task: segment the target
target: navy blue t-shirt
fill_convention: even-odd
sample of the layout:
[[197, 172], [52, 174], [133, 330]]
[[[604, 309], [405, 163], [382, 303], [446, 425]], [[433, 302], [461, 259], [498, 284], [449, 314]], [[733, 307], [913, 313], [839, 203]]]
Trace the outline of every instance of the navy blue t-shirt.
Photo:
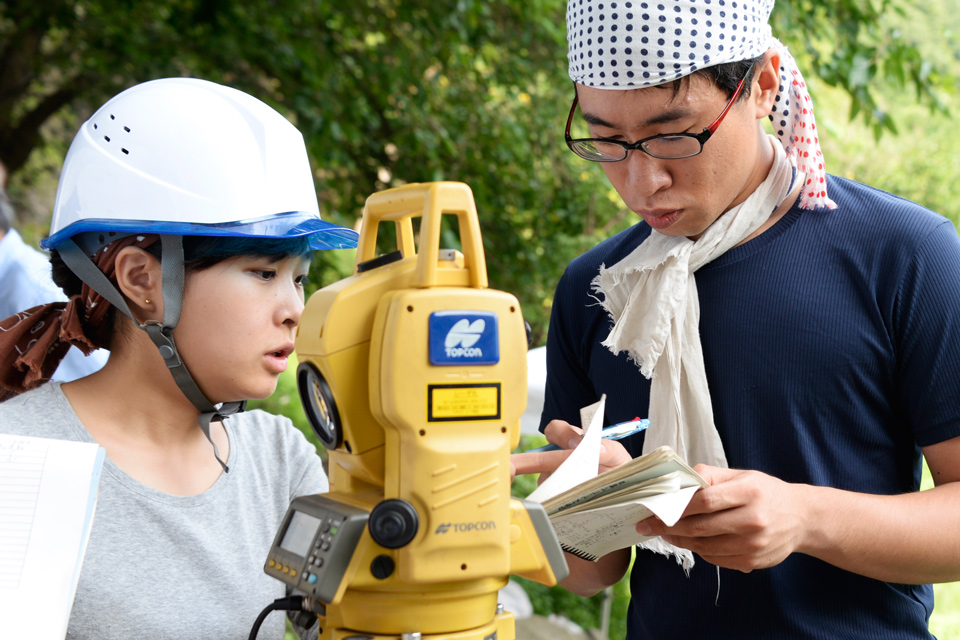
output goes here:
[[[731, 468], [758, 470], [788, 481], [874, 494], [897, 494], [919, 490], [921, 448], [960, 435], [960, 241], [950, 221], [908, 201], [851, 181], [830, 176], [827, 187], [837, 209], [808, 211], [794, 207], [768, 231], [722, 255], [695, 273], [701, 311], [700, 332], [715, 421]], [[628, 637], [632, 640], [674, 638], [931, 638], [927, 628], [934, 601], [931, 586], [892, 584], [859, 576], [803, 554], [793, 554], [778, 566], [745, 574], [730, 570], [718, 570], [699, 557], [689, 579], [674, 560], [641, 549], [632, 571]], [[633, 250], [651, 231], [643, 222], [605, 241], [571, 263], [558, 286], [548, 335], [546, 393], [541, 427], [555, 417], [579, 424], [579, 410], [607, 393], [606, 422], [610, 424], [648, 415], [650, 384], [623, 353], [616, 357], [601, 344], [613, 324], [590, 290], [601, 263], [611, 267]], [[623, 442], [634, 457], [642, 452], [643, 434]]]

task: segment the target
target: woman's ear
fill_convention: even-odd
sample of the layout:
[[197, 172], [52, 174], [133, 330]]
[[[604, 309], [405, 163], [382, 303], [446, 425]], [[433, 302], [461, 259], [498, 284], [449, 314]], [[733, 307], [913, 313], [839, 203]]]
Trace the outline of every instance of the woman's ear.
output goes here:
[[780, 54], [775, 50], [770, 50], [765, 54], [763, 62], [758, 67], [754, 75], [751, 96], [752, 100], [756, 106], [756, 118], [761, 119], [770, 115], [781, 85], [780, 70]]
[[153, 255], [141, 248], [130, 246], [120, 250], [115, 259], [115, 275], [119, 290], [127, 300], [133, 313], [141, 324], [149, 320], [160, 320], [163, 316], [162, 284], [160, 263]]

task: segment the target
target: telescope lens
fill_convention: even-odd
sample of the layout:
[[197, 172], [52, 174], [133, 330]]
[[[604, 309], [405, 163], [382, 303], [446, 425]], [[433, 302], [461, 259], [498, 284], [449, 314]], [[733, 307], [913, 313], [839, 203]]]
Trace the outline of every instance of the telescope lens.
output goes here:
[[328, 449], [337, 449], [342, 443], [342, 432], [338, 410], [331, 389], [323, 376], [311, 362], [301, 362], [298, 367], [297, 373], [298, 391], [308, 419], [314, 432], [323, 445]]

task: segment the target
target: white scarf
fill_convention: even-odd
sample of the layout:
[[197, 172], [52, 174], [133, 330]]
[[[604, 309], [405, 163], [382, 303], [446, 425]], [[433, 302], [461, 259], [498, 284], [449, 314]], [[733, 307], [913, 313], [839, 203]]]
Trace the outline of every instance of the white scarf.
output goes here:
[[[699, 334], [700, 309], [694, 272], [741, 242], [765, 223], [792, 190], [795, 168], [776, 139], [768, 135], [775, 152], [774, 162], [766, 179], [744, 202], [723, 213], [695, 242], [683, 236], [667, 236], [653, 229], [646, 240], [617, 264], [609, 268], [602, 266], [592, 283], [593, 291], [603, 296], [601, 304], [613, 320], [614, 326], [602, 344], [615, 354], [625, 351], [651, 382], [649, 417], [651, 425], [646, 432], [643, 454], [665, 445], [670, 446], [691, 465], [699, 463], [728, 467], [723, 447], [715, 426]], [[674, 555], [687, 572], [694, 564], [692, 552], [674, 547], [657, 537], [638, 545], [665, 555]]]
[[614, 326], [603, 344], [615, 354], [626, 351], [647, 378], [652, 378], [649, 418], [652, 423], [645, 436], [644, 454], [662, 445], [669, 445], [690, 464], [703, 463], [726, 467], [726, 459], [714, 422], [699, 336], [699, 303], [694, 272], [741, 242], [768, 220], [790, 191], [793, 183], [794, 167], [777, 141], [768, 135], [776, 156], [767, 178], [744, 202], [723, 214], [695, 242], [683, 236], [668, 236], [653, 230], [646, 240], [616, 265], [609, 268], [602, 266], [592, 285], [593, 290], [604, 297], [601, 303], [613, 320]]

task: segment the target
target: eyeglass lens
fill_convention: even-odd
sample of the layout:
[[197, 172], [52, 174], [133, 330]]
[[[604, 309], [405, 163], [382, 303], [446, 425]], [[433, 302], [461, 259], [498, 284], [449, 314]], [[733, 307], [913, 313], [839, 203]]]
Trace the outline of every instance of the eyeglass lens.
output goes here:
[[[696, 138], [688, 136], [661, 136], [645, 141], [642, 146], [647, 153], [655, 157], [667, 159], [675, 159], [688, 157], [696, 155], [701, 151], [701, 144]], [[624, 159], [627, 154], [627, 149], [621, 145], [600, 140], [581, 140], [571, 140], [571, 149], [578, 155], [588, 160], [615, 161]]]

